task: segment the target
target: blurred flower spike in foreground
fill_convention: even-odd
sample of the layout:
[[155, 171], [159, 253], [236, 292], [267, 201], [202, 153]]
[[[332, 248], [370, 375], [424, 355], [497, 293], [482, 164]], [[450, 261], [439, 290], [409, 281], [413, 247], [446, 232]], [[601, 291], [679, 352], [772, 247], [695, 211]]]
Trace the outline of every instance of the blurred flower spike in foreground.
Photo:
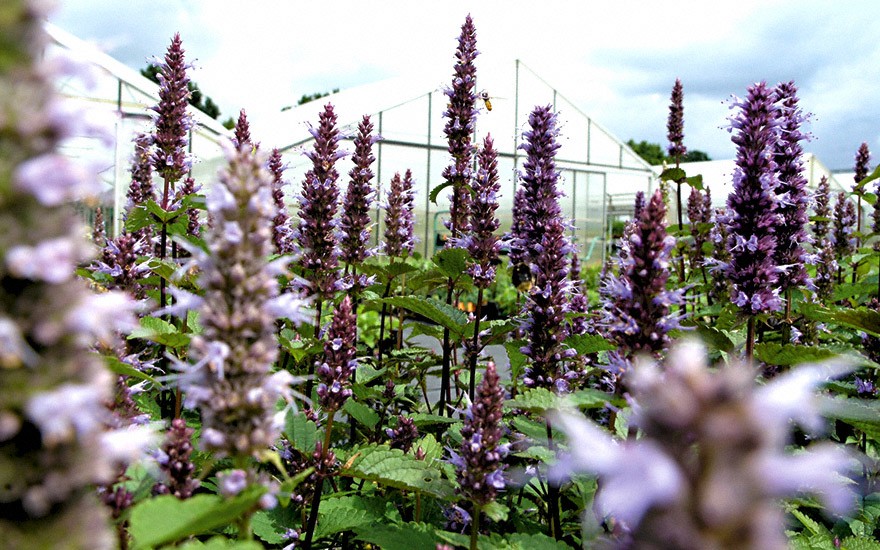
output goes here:
[[551, 470], [558, 482], [575, 473], [591, 473], [600, 477], [595, 511], [601, 516], [610, 516], [623, 527], [623, 547], [656, 548], [659, 540], [668, 548], [722, 548], [785, 549], [787, 545], [778, 499], [805, 493], [817, 496], [832, 513], [845, 513], [856, 501], [844, 475], [858, 462], [840, 446], [822, 442], [808, 446], [805, 453], [792, 454], [785, 451], [794, 423], [813, 434], [824, 425], [818, 409], [822, 398], [814, 390], [823, 382], [852, 369], [838, 362], [798, 367], [760, 387], [755, 382], [755, 370], [741, 363], [710, 370], [701, 344], [686, 341], [673, 349], [663, 367], [653, 362], [638, 361], [629, 376], [633, 410], [632, 422], [643, 432], [642, 438], [620, 441], [580, 415], [564, 410], [551, 412], [551, 421], [568, 435], [570, 451]]

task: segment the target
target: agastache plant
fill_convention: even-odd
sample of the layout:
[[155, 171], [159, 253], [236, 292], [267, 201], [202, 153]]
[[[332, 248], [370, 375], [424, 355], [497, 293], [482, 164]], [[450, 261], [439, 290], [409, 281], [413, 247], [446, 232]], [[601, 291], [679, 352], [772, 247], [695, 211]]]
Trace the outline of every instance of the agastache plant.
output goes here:
[[683, 300], [681, 291], [666, 290], [666, 286], [669, 276], [669, 266], [674, 240], [666, 231], [666, 208], [661, 191], [657, 189], [639, 217], [634, 222], [625, 247], [628, 252], [627, 256], [621, 260], [619, 276], [611, 276], [606, 280], [604, 322], [606, 335], [618, 344], [618, 350], [612, 354], [611, 369], [613, 374], [619, 374], [627, 369], [636, 355], [647, 354], [657, 358], [670, 344], [669, 332], [679, 327], [680, 316], [671, 312], [671, 306], [681, 304]]
[[831, 195], [829, 179], [822, 175], [813, 196], [814, 208], [814, 213], [816, 218], [813, 222], [813, 228], [814, 242], [818, 246], [822, 241], [828, 237], [829, 228], [832, 220], [832, 210], [830, 204]]
[[474, 184], [474, 195], [471, 208], [470, 231], [463, 239], [462, 243], [473, 259], [467, 268], [478, 290], [475, 315], [475, 327], [471, 345], [469, 398], [474, 399], [477, 358], [480, 350], [480, 325], [484, 292], [495, 280], [495, 267], [500, 249], [500, 240], [496, 232], [501, 224], [495, 213], [498, 208], [498, 193], [500, 186], [497, 169], [497, 155], [491, 135], [487, 135], [484, 140], [483, 147], [478, 154], [478, 169]]
[[386, 198], [385, 211], [384, 251], [387, 256], [402, 258], [411, 254], [414, 249], [414, 220], [413, 216], [414, 204], [413, 182], [411, 170], [407, 170], [401, 179], [400, 173], [395, 173], [390, 182], [390, 189]]
[[818, 385], [850, 369], [840, 364], [801, 366], [762, 385], [755, 384], [755, 370], [745, 363], [714, 369], [706, 365], [705, 352], [700, 344], [685, 342], [676, 346], [662, 367], [650, 362], [639, 362], [629, 375], [634, 414], [631, 421], [642, 437], [621, 442], [575, 412], [560, 411], [550, 417], [569, 437], [569, 453], [550, 471], [561, 480], [573, 473], [588, 473], [600, 477], [595, 512], [620, 526], [614, 548], [644, 548], [786, 549], [788, 545], [779, 499], [806, 493], [817, 495], [834, 513], [843, 513], [856, 503], [844, 474], [857, 464], [841, 447], [831, 443], [815, 443], [798, 455], [786, 450], [791, 441], [792, 419], [810, 434], [824, 426], [820, 414], [822, 398], [813, 393]]
[[[270, 189], [270, 175], [263, 169], [264, 159], [245, 145], [229, 153], [229, 163], [207, 196], [207, 208], [214, 222], [206, 237], [208, 252], [193, 252], [201, 273], [199, 281], [205, 292], [199, 311], [203, 332], [192, 338], [189, 357], [193, 364], [183, 368], [179, 383], [185, 393], [186, 406], [200, 409], [202, 421], [200, 448], [221, 457], [230, 457], [237, 471], [245, 471], [245, 484], [256, 483], [256, 474], [248, 467], [250, 457], [257, 457], [274, 443], [281, 431], [275, 413], [275, 405], [281, 397], [289, 398], [292, 376], [286, 371], [270, 372], [279, 352], [275, 337], [275, 318], [302, 319], [302, 303], [288, 294], [280, 296], [276, 277], [283, 269], [277, 264], [266, 264], [272, 249], [272, 221], [275, 211]], [[236, 478], [230, 476], [227, 480], [230, 491]], [[248, 531], [246, 516], [241, 527]]]
[[[671, 93], [670, 100], [669, 113], [667, 123], [668, 155], [674, 159], [675, 167], [678, 168], [682, 158], [687, 152], [686, 146], [683, 143], [684, 134], [683, 107], [683, 88], [680, 79], [676, 79]], [[676, 181], [677, 187], [677, 206], [678, 226], [680, 232], [683, 227], [682, 213], [681, 178]]]
[[802, 245], [810, 240], [805, 228], [809, 218], [807, 214], [809, 198], [806, 191], [807, 181], [803, 173], [803, 152], [800, 142], [809, 138], [799, 129], [808, 117], [798, 105], [797, 89], [792, 81], [777, 85], [775, 92], [779, 108], [780, 123], [778, 129], [779, 134], [774, 153], [774, 158], [777, 168], [778, 184], [776, 188], [777, 207], [776, 212], [781, 220], [773, 229], [777, 242], [774, 254], [774, 261], [780, 268], [777, 285], [780, 293], [785, 295], [785, 321], [790, 325], [792, 301], [791, 291], [807, 285], [808, 277], [805, 264], [808, 257]]
[[755, 339], [755, 317], [760, 314], [776, 311], [781, 306], [777, 286], [779, 267], [774, 261], [777, 244], [775, 229], [778, 224], [775, 191], [778, 183], [773, 153], [779, 122], [778, 110], [774, 95], [763, 81], [750, 86], [745, 99], [735, 98], [730, 107], [739, 111], [730, 118], [733, 143], [737, 146], [736, 165], [733, 178], [734, 189], [728, 198], [728, 247], [731, 257], [724, 270], [733, 287], [731, 299], [747, 319], [746, 358], [751, 361]]
[[358, 127], [358, 132], [354, 140], [354, 152], [352, 156], [354, 166], [349, 173], [349, 181], [344, 198], [339, 225], [340, 233], [340, 258], [345, 264], [344, 273], [351, 279], [353, 290], [363, 289], [367, 283], [366, 277], [356, 274], [356, 268], [374, 253], [368, 246], [371, 233], [371, 219], [369, 215], [375, 195], [371, 181], [374, 176], [371, 166], [376, 160], [372, 152], [373, 146], [380, 138], [372, 133], [374, 128], [369, 116], [364, 116]]
[[291, 224], [284, 198], [284, 185], [283, 174], [284, 168], [280, 151], [276, 148], [271, 151], [267, 166], [272, 176], [272, 195], [277, 211], [273, 219], [273, 241], [275, 253], [279, 255], [285, 255], [293, 253], [293, 248], [291, 230]]
[[833, 226], [832, 239], [834, 244], [835, 256], [838, 263], [838, 284], [842, 284], [843, 280], [843, 266], [844, 260], [855, 252], [856, 248], [856, 240], [853, 234], [857, 221], [857, 217], [854, 204], [849, 199], [844, 192], [838, 192], [833, 215]]
[[[856, 230], [860, 235], [862, 231], [862, 196], [865, 191], [861, 181], [867, 177], [869, 169], [870, 155], [868, 144], [863, 142], [857, 151], [854, 161], [854, 183], [853, 192], [858, 196], [857, 211], [857, 225]], [[860, 246], [860, 238], [857, 238], [857, 242], [856, 247]]]
[[[476, 31], [472, 18], [468, 14], [459, 35], [451, 86], [443, 90], [449, 101], [443, 115], [447, 120], [444, 129], [452, 162], [444, 170], [442, 175], [446, 183], [452, 186], [450, 217], [445, 223], [451, 234], [446, 247], [452, 247], [465, 232], [469, 219], [470, 187], [473, 176], [473, 164], [474, 146], [472, 142], [477, 115], [476, 70], [474, 62], [479, 52], [476, 48]], [[445, 328], [443, 335], [440, 397], [438, 407], [442, 414], [453, 411], [445, 406], [451, 399], [451, 387], [450, 383], [452, 351], [449, 328]], [[450, 277], [447, 281], [446, 305], [452, 305], [456, 280]]]
[[[95, 294], [74, 274], [77, 267], [88, 262], [95, 249], [86, 238], [87, 231], [71, 207], [74, 201], [93, 199], [103, 190], [97, 170], [89, 169], [60, 154], [61, 141], [82, 135], [80, 114], [75, 109], [64, 109], [50, 82], [59, 76], [50, 61], [43, 61], [49, 42], [42, 28], [47, 15], [44, 2], [18, 2], [4, 5], [0, 26], [4, 59], [0, 67], [0, 169], [0, 224], [5, 228], [0, 237], [0, 432], [0, 453], [2, 494], [0, 510], [0, 540], [6, 548], [116, 548], [118, 542], [109, 528], [107, 511], [97, 500], [93, 487], [114, 482], [120, 469], [140, 457], [149, 435], [139, 428], [107, 429], [113, 418], [104, 404], [113, 400], [115, 379], [92, 349], [93, 344], [111, 348], [117, 342], [117, 332], [135, 328], [134, 302], [118, 291]], [[103, 138], [111, 134], [107, 128], [89, 133]]]
[[471, 530], [471, 550], [476, 549], [477, 537], [481, 512], [484, 507], [495, 500], [498, 492], [505, 487], [503, 460], [508, 452], [508, 445], [500, 443], [504, 433], [502, 428], [503, 406], [505, 395], [493, 362], [490, 362], [487, 366], [476, 398], [470, 407], [461, 429], [462, 443], [459, 453], [452, 453], [451, 462], [455, 467], [458, 484], [458, 494], [472, 503], [473, 507]]

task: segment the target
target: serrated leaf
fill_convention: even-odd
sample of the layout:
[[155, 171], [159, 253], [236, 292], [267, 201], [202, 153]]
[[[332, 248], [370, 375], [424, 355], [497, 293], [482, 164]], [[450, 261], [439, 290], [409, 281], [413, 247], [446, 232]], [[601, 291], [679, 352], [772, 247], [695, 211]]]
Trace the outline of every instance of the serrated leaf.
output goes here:
[[373, 428], [380, 420], [378, 413], [362, 403], [349, 399], [348, 399], [343, 406], [343, 410], [352, 418], [369, 428]]
[[306, 417], [304, 412], [295, 412], [289, 408], [285, 421], [285, 427], [284, 434], [292, 445], [298, 450], [309, 455], [315, 451], [316, 445], [319, 437], [317, 425]]
[[385, 509], [385, 500], [377, 498], [365, 498], [360, 496], [348, 495], [334, 498], [324, 498], [319, 509], [319, 517], [315, 533], [315, 539], [327, 537], [340, 532], [354, 529], [361, 526], [376, 523], [382, 523]]
[[131, 511], [129, 532], [133, 538], [135, 550], [155, 547], [177, 541], [190, 536], [206, 533], [234, 521], [246, 512], [254, 508], [266, 489], [260, 486], [251, 486], [240, 495], [228, 500], [216, 495], [200, 494], [186, 500], [181, 500], [172, 495], [164, 495], [146, 500], [136, 505]]
[[526, 341], [521, 339], [503, 343], [507, 352], [511, 373], [511, 377], [515, 379], [523, 374], [523, 368], [528, 359], [520, 350], [526, 343]]
[[169, 211], [164, 209], [153, 200], [148, 200], [144, 205], [146, 209], [153, 217], [157, 221], [161, 223], [170, 223], [185, 212], [182, 210], [171, 210]]
[[872, 171], [872, 173], [857, 183], [856, 186], [858, 188], [864, 189], [865, 185], [870, 182], [879, 178], [880, 178], [880, 164]]
[[456, 279], [460, 277], [467, 269], [467, 263], [470, 257], [466, 249], [457, 248], [445, 248], [439, 251], [433, 256], [432, 260], [442, 273], [449, 278]]
[[569, 546], [546, 535], [541, 533], [530, 534], [524, 533], [513, 533], [505, 537], [509, 550], [558, 550], [569, 549]]
[[539, 413], [558, 407], [562, 404], [584, 408], [598, 408], [603, 407], [614, 399], [611, 395], [606, 394], [597, 390], [589, 389], [580, 390], [567, 395], [563, 399], [546, 388], [532, 388], [505, 402], [504, 409], [519, 409]]
[[263, 550], [263, 546], [257, 542], [253, 541], [239, 540], [231, 540], [221, 536], [216, 536], [204, 542], [196, 540], [188, 542], [178, 547], [182, 550]]
[[425, 461], [421, 461], [399, 449], [393, 449], [385, 445], [371, 445], [353, 449], [352, 456], [345, 468], [340, 471], [340, 475], [362, 479], [400, 489], [423, 492], [441, 498], [449, 498], [453, 493], [453, 487], [448, 481], [442, 478], [440, 471], [432, 467]]
[[730, 339], [724, 332], [713, 327], [702, 325], [698, 325], [696, 329], [696, 333], [705, 344], [710, 351], [715, 350], [729, 353], [733, 351], [734, 347], [734, 343]]
[[286, 540], [283, 536], [289, 527], [300, 521], [300, 513], [293, 507], [287, 507], [278, 506], [269, 510], [260, 510], [253, 515], [251, 522], [253, 533], [262, 540], [268, 543], [279, 545]]
[[840, 543], [840, 550], [880, 550], [880, 542], [870, 538], [862, 537], [845, 537]]
[[453, 185], [452, 181], [448, 180], [436, 186], [430, 191], [429, 196], [429, 200], [436, 205], [437, 203], [437, 198], [440, 192], [449, 187]]
[[501, 503], [496, 501], [491, 501], [491, 502], [483, 506], [482, 511], [491, 519], [496, 522], [506, 521], [509, 513], [509, 508]]
[[426, 298], [418, 296], [387, 297], [381, 301], [393, 306], [402, 308], [422, 316], [448, 329], [459, 338], [463, 335], [463, 331], [467, 324], [467, 317], [465, 313], [439, 300], [430, 297]]
[[880, 337], [880, 312], [875, 311], [863, 308], [857, 309], [850, 309], [833, 312], [830, 317], [834, 322], [870, 333], [871, 335]]
[[592, 334], [579, 334], [570, 336], [565, 340], [565, 344], [576, 351], [580, 355], [594, 354], [603, 351], [609, 351], [617, 349], [616, 345], [601, 336]]
[[424, 460], [431, 464], [434, 460], [438, 460], [442, 458], [444, 453], [444, 448], [442, 444], [438, 442], [432, 434], [427, 434], [427, 435], [418, 440], [413, 443], [412, 449], [416, 450], [420, 448], [424, 454]]
[[799, 510], [793, 509], [789, 512], [805, 527], [807, 531], [814, 535], [817, 535], [823, 537], [827, 537], [830, 542], [831, 534], [829, 530]]
[[358, 539], [376, 545], [383, 550], [400, 550], [435, 549], [438, 538], [433, 527], [423, 523], [408, 522], [405, 526], [393, 524], [385, 524], [380, 522], [361, 526], [355, 529]]
[[181, 333], [177, 327], [170, 323], [157, 317], [145, 316], [140, 319], [140, 327], [136, 329], [129, 334], [128, 339], [138, 338], [148, 340], [170, 348], [179, 348], [188, 347], [192, 335]]
[[824, 348], [813, 346], [807, 346], [788, 344], [783, 345], [774, 342], [755, 344], [754, 355], [756, 359], [770, 365], [787, 366], [811, 362], [816, 362], [829, 359], [838, 356], [833, 352]]
[[125, 230], [128, 232], [136, 232], [152, 224], [152, 218], [144, 205], [137, 205], [128, 212], [125, 222]]
[[427, 426], [437, 424], [452, 424], [458, 422], [456, 419], [434, 414], [420, 413], [414, 413], [409, 416], [417, 427]]
[[692, 188], [702, 191], [704, 190], [703, 180], [702, 175], [699, 174], [694, 176], [685, 178], [685, 182]]

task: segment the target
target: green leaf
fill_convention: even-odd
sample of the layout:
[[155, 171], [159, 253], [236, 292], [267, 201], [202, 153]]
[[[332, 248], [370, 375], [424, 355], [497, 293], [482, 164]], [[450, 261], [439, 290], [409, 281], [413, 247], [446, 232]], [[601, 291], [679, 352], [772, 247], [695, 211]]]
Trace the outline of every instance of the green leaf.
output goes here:
[[671, 167], [673, 168], [668, 168], [661, 173], [660, 179], [664, 181], [677, 181], [686, 179], [686, 174], [683, 169], [679, 168]]
[[511, 378], [517, 378], [523, 374], [523, 369], [528, 359], [520, 350], [520, 349], [527, 344], [525, 340], [520, 339], [503, 343], [507, 353], [511, 371]]
[[880, 337], [880, 312], [875, 311], [864, 308], [846, 309], [835, 312], [831, 314], [831, 320], [839, 324], [867, 332], [874, 336]]
[[128, 232], [135, 232], [145, 227], [149, 226], [152, 222], [152, 218], [144, 205], [138, 205], [130, 210], [125, 221], [125, 230]]
[[324, 538], [343, 531], [352, 530], [358, 527], [371, 524], [383, 523], [384, 509], [384, 501], [377, 499], [369, 499], [357, 496], [344, 496], [336, 498], [324, 498], [319, 509], [319, 517], [315, 533], [315, 539]]
[[841, 541], [840, 546], [841, 550], [880, 550], [880, 542], [874, 539], [865, 537], [846, 537]]
[[272, 544], [279, 545], [286, 540], [283, 535], [291, 525], [293, 525], [300, 521], [300, 514], [292, 507], [287, 507], [278, 506], [269, 510], [260, 510], [253, 515], [251, 522], [252, 529], [255, 536], [268, 543]]
[[379, 414], [374, 411], [370, 408], [362, 403], [349, 399], [348, 399], [343, 406], [343, 410], [352, 418], [369, 428], [374, 428], [380, 420]]
[[147, 381], [157, 387], [162, 386], [159, 382], [149, 375], [136, 369], [130, 365], [119, 360], [118, 358], [114, 357], [103, 356], [106, 365], [111, 372], [121, 375]]
[[436, 460], [441, 460], [444, 453], [444, 447], [432, 434], [429, 434], [414, 442], [412, 448], [414, 450], [421, 448], [421, 449], [425, 456], [423, 460], [431, 464]]
[[317, 439], [319, 438], [318, 429], [314, 421], [308, 420], [304, 412], [300, 411], [295, 413], [291, 408], [287, 413], [285, 421], [285, 427], [284, 434], [297, 451], [298, 450], [309, 455], [315, 451]]
[[829, 530], [799, 510], [795, 509], [790, 510], [790, 511], [794, 517], [798, 519], [801, 523], [811, 534], [826, 537], [830, 540], [832, 536]]
[[344, 468], [340, 471], [340, 475], [357, 478], [404, 490], [418, 491], [442, 498], [447, 498], [453, 495], [453, 486], [441, 476], [440, 471], [432, 467], [425, 461], [421, 461], [399, 449], [393, 449], [384, 444], [355, 448]]
[[168, 223], [174, 220], [183, 214], [184, 210], [175, 210], [167, 211], [165, 210], [153, 200], [148, 200], [145, 204], [146, 210], [152, 215], [154, 219], [161, 223]]
[[697, 175], [686, 178], [686, 182], [690, 187], [701, 191], [704, 190], [703, 181], [702, 175]]
[[470, 257], [466, 249], [460, 248], [444, 248], [436, 253], [431, 260], [437, 265], [441, 272], [449, 278], [457, 279], [466, 271], [468, 261]]
[[550, 409], [556, 408], [563, 404], [585, 408], [600, 408], [615, 399], [611, 395], [592, 389], [587, 389], [576, 391], [562, 398], [545, 388], [534, 388], [525, 391], [512, 399], [505, 401], [504, 405], [505, 409], [520, 409], [538, 413], [542, 413]]
[[[524, 533], [513, 533], [506, 537], [507, 546], [503, 547], [512, 550], [558, 550], [569, 549], [569, 546], [546, 535], [541, 533], [530, 534]], [[502, 548], [498, 546], [495, 548]]]
[[570, 336], [565, 340], [565, 344], [576, 351], [580, 355], [584, 355], [596, 353], [603, 351], [609, 351], [617, 349], [616, 345], [601, 336], [593, 334], [580, 334]]
[[855, 187], [858, 188], [864, 188], [866, 184], [876, 179], [880, 178], [880, 165], [878, 165], [873, 171], [870, 175], [858, 182]]
[[170, 260], [162, 260], [158, 258], [150, 258], [144, 264], [149, 270], [163, 279], [170, 281], [173, 277], [178, 268], [177, 264], [176, 264]]
[[440, 192], [448, 187], [451, 187], [453, 184], [453, 182], [448, 180], [436, 186], [432, 189], [429, 195], [429, 200], [436, 205], [437, 203], [437, 198]]
[[387, 297], [381, 301], [393, 306], [402, 308], [427, 318], [443, 327], [448, 329], [460, 339], [467, 324], [467, 317], [465, 313], [439, 300], [430, 297], [426, 298], [418, 296]]
[[204, 542], [196, 540], [188, 542], [178, 547], [182, 550], [263, 550], [263, 546], [257, 542], [253, 541], [237, 540], [231, 540], [221, 536], [216, 536]]
[[508, 507], [496, 501], [493, 501], [483, 506], [482, 511], [491, 519], [496, 522], [505, 521], [507, 520], [510, 509]]
[[376, 545], [383, 550], [408, 550], [435, 549], [438, 538], [433, 527], [424, 523], [409, 522], [403, 526], [378, 522], [372, 524], [364, 525], [355, 529], [358, 539]]
[[237, 520], [241, 515], [254, 508], [266, 489], [259, 486], [251, 486], [238, 496], [228, 500], [216, 495], [200, 494], [186, 500], [181, 500], [172, 495], [163, 495], [143, 501], [135, 506], [131, 511], [129, 532], [133, 538], [135, 550], [154, 547], [174, 542], [190, 536], [206, 533]]
[[452, 424], [457, 422], [456, 419], [433, 414], [421, 413], [415, 413], [410, 415], [410, 417], [413, 421], [415, 425], [419, 428], [436, 424]]
[[789, 366], [802, 363], [823, 361], [838, 356], [833, 352], [824, 348], [813, 346], [807, 346], [787, 344], [784, 345], [774, 342], [762, 343], [755, 345], [754, 354], [755, 358], [770, 365]]
[[714, 327], [702, 325], [698, 325], [696, 329], [696, 333], [706, 345], [709, 350], [715, 350], [728, 353], [732, 352], [735, 346], [728, 336], [722, 331]]
[[172, 324], [162, 319], [156, 317], [146, 316], [140, 319], [140, 327], [136, 329], [129, 334], [128, 339], [133, 339], [138, 338], [152, 341], [170, 348], [177, 348], [188, 347], [191, 337], [190, 335], [182, 333]]

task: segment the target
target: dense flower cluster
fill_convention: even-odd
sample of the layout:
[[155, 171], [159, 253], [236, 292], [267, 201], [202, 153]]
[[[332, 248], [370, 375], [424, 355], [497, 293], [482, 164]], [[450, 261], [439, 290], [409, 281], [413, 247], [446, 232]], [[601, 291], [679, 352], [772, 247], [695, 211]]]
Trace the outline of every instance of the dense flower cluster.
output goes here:
[[159, 104], [153, 108], [155, 112], [155, 132], [153, 136], [154, 149], [152, 161], [155, 171], [166, 181], [166, 197], [168, 191], [167, 186], [181, 179], [189, 169], [191, 160], [187, 152], [188, 133], [192, 125], [191, 116], [186, 112], [191, 93], [188, 88], [189, 79], [185, 71], [189, 66], [185, 61], [184, 52], [179, 34], [175, 34], [165, 56], [164, 61], [156, 63], [160, 69], [158, 77], [160, 83]]
[[478, 288], [487, 288], [495, 281], [495, 266], [501, 246], [496, 232], [500, 225], [496, 212], [499, 206], [497, 194], [500, 188], [500, 184], [497, 169], [497, 154], [491, 136], [487, 135], [478, 156], [478, 171], [473, 186], [474, 193], [471, 207], [470, 230], [461, 240], [462, 246], [468, 250], [473, 261], [467, 270]]
[[708, 187], [704, 195], [698, 188], [692, 188], [688, 198], [687, 207], [688, 218], [690, 225], [690, 232], [694, 241], [691, 256], [691, 270], [695, 271], [703, 266], [704, 255], [703, 246], [707, 240], [709, 235], [708, 225], [711, 220], [711, 197]]
[[291, 375], [284, 370], [271, 375], [269, 371], [279, 352], [274, 338], [276, 317], [301, 319], [300, 303], [289, 295], [280, 296], [276, 276], [280, 270], [276, 265], [265, 263], [272, 250], [272, 220], [275, 210], [270, 190], [269, 175], [262, 167], [262, 159], [246, 146], [231, 153], [229, 165], [220, 175], [208, 196], [208, 210], [214, 221], [212, 229], [207, 236], [208, 254], [197, 252], [197, 260], [202, 273], [199, 282], [205, 290], [204, 301], [200, 309], [203, 332], [192, 339], [189, 356], [196, 363], [182, 373], [181, 384], [188, 406], [199, 407], [202, 415], [201, 447], [220, 456], [255, 456], [273, 444], [279, 433], [279, 427], [274, 419], [275, 405], [279, 398], [288, 394]]
[[857, 220], [855, 205], [849, 199], [844, 192], [839, 192], [835, 203], [833, 219], [833, 228], [832, 239], [834, 244], [835, 254], [838, 262], [853, 254], [856, 248], [856, 240], [853, 234]]
[[277, 211], [273, 219], [273, 242], [275, 253], [281, 255], [293, 253], [293, 247], [290, 222], [284, 198], [284, 186], [283, 173], [284, 169], [280, 152], [276, 147], [271, 153], [267, 165], [268, 169], [272, 176], [272, 196]]
[[683, 143], [684, 134], [683, 131], [683, 88], [680, 79], [676, 79], [675, 83], [672, 90], [670, 100], [669, 114], [667, 124], [668, 153], [674, 160], [677, 164], [687, 152], [686, 146]]
[[452, 453], [452, 463], [456, 469], [456, 475], [459, 485], [458, 493], [481, 507], [495, 500], [498, 491], [505, 487], [503, 458], [507, 455], [508, 447], [500, 442], [503, 432], [501, 425], [504, 391], [494, 365], [491, 361], [487, 366], [475, 400], [468, 411], [461, 430], [462, 442], [460, 454]]
[[596, 504], [601, 514], [610, 514], [628, 533], [616, 542], [621, 547], [656, 548], [661, 540], [665, 548], [788, 549], [778, 499], [804, 492], [816, 494], [832, 512], [842, 513], [856, 502], [843, 476], [854, 464], [842, 448], [829, 443], [816, 443], [800, 454], [788, 453], [792, 419], [810, 433], [822, 426], [818, 396], [812, 393], [818, 384], [847, 370], [838, 366], [801, 366], [762, 386], [755, 384], [753, 368], [738, 363], [718, 370], [707, 367], [704, 351], [699, 344], [683, 343], [674, 348], [663, 367], [647, 362], [637, 364], [628, 377], [635, 411], [632, 421], [643, 437], [620, 442], [594, 424], [571, 412], [556, 413], [550, 419], [568, 434], [570, 454], [555, 467], [560, 478], [574, 471], [600, 475]]
[[809, 118], [798, 105], [797, 89], [793, 82], [780, 83], [775, 90], [781, 120], [778, 129], [779, 134], [774, 151], [774, 159], [777, 166], [778, 182], [776, 189], [777, 204], [776, 211], [781, 221], [773, 228], [777, 243], [774, 255], [774, 260], [781, 270], [778, 277], [778, 288], [782, 294], [789, 289], [805, 286], [808, 278], [806, 268], [806, 254], [803, 245], [809, 242], [809, 237], [806, 231], [809, 198], [806, 191], [807, 181], [803, 173], [803, 152], [800, 142], [808, 138], [799, 128]]
[[369, 214], [372, 207], [374, 192], [371, 181], [374, 176], [371, 166], [376, 160], [372, 152], [373, 145], [380, 139], [373, 134], [373, 125], [369, 116], [364, 116], [358, 127], [358, 132], [354, 140], [354, 152], [352, 158], [354, 166], [349, 173], [350, 178], [344, 199], [339, 226], [341, 231], [340, 246], [341, 251], [340, 259], [348, 265], [358, 265], [374, 253], [368, 246], [371, 233], [371, 219]]
[[140, 428], [105, 429], [113, 421], [105, 404], [113, 400], [115, 380], [92, 350], [91, 345], [114, 346], [117, 332], [134, 328], [133, 302], [121, 293], [94, 294], [75, 274], [75, 268], [88, 262], [95, 247], [86, 239], [87, 231], [69, 206], [72, 201], [95, 197], [103, 190], [98, 175], [60, 154], [62, 140], [80, 136], [83, 125], [76, 110], [63, 108], [49, 81], [56, 76], [50, 60], [43, 61], [48, 42], [42, 28], [45, 2], [5, 3], [0, 21], [4, 59], [0, 67], [0, 183], [0, 295], [0, 464], [2, 493], [0, 511], [0, 540], [6, 548], [110, 548], [115, 547], [114, 537], [107, 527], [107, 514], [94, 495], [94, 486], [114, 482], [120, 468], [138, 457], [149, 440]]
[[529, 115], [529, 129], [523, 133], [523, 144], [519, 147], [526, 152], [527, 157], [520, 175], [521, 187], [517, 192], [522, 194], [514, 205], [514, 217], [519, 219], [518, 235], [510, 247], [523, 250], [525, 263], [529, 266], [537, 261], [538, 248], [549, 224], [561, 218], [561, 209], [558, 202], [562, 194], [557, 187], [559, 172], [556, 167], [555, 156], [560, 146], [557, 140], [559, 134], [556, 115], [549, 106], [538, 106]]
[[395, 173], [390, 182], [390, 189], [386, 199], [385, 212], [384, 253], [390, 257], [403, 257], [412, 253], [414, 248], [414, 220], [413, 216], [414, 202], [413, 183], [411, 171], [407, 170], [402, 179], [399, 173]]
[[634, 355], [644, 353], [658, 356], [669, 344], [668, 332], [678, 327], [678, 316], [671, 313], [671, 306], [682, 303], [681, 291], [667, 291], [666, 284], [669, 277], [669, 263], [674, 240], [666, 231], [666, 209], [661, 192], [658, 188], [633, 225], [633, 229], [624, 248], [628, 251], [627, 257], [621, 259], [619, 276], [610, 276], [605, 283], [604, 323], [606, 335], [620, 346], [611, 366], [618, 370], [624, 370]]
[[335, 310], [324, 344], [324, 352], [321, 362], [317, 365], [316, 374], [319, 381], [317, 392], [321, 408], [328, 413], [339, 410], [352, 394], [349, 380], [357, 365], [355, 360], [356, 350], [356, 319], [353, 312], [350, 298], [346, 296]]
[[732, 140], [737, 147], [736, 166], [733, 178], [734, 190], [728, 197], [728, 247], [731, 257], [724, 270], [733, 287], [731, 299], [745, 315], [753, 315], [778, 310], [781, 304], [777, 285], [779, 268], [774, 260], [777, 241], [774, 231], [778, 223], [775, 191], [777, 186], [776, 167], [773, 156], [779, 122], [778, 110], [773, 93], [763, 81], [749, 87], [746, 99], [735, 99], [731, 107], [740, 109], [731, 119]]
[[446, 242], [451, 245], [466, 231], [470, 208], [470, 193], [468, 188], [473, 178], [472, 162], [474, 151], [472, 141], [476, 120], [476, 69], [474, 62], [479, 53], [476, 47], [476, 30], [470, 15], [468, 15], [459, 35], [452, 85], [443, 91], [449, 100], [447, 108], [443, 115], [447, 120], [444, 131], [448, 141], [448, 150], [453, 162], [443, 171], [443, 178], [452, 185], [453, 190], [450, 206], [450, 219], [445, 223], [453, 238]]
[[584, 281], [581, 275], [581, 263], [578, 253], [577, 247], [573, 245], [569, 269], [569, 278], [571, 282], [570, 293], [569, 310], [573, 315], [569, 327], [570, 334], [584, 334], [594, 330], [588, 317], [590, 309], [589, 298], [588, 298]]
[[830, 204], [831, 194], [830, 183], [827, 177], [823, 175], [820, 179], [813, 196], [815, 218], [813, 221], [813, 229], [814, 241], [817, 245], [827, 238], [830, 224], [832, 220], [832, 210]]
[[337, 149], [340, 136], [336, 123], [337, 117], [331, 104], [327, 104], [319, 116], [319, 126], [309, 130], [315, 140], [314, 149], [306, 153], [313, 165], [306, 175], [299, 201], [299, 223], [296, 238], [302, 253], [301, 264], [307, 271], [304, 276], [308, 283], [308, 292], [322, 300], [330, 299], [339, 286], [338, 259], [339, 252], [334, 218], [338, 207], [338, 173], [335, 168], [335, 162], [345, 154]]
[[390, 441], [390, 447], [400, 449], [406, 453], [411, 449], [413, 444], [419, 438], [419, 433], [412, 418], [402, 415], [398, 415], [398, 422], [396, 427], [386, 429], [386, 434]]
[[730, 260], [730, 253], [728, 247], [728, 240], [726, 214], [724, 209], [719, 208], [714, 210], [713, 216], [710, 220], [711, 225], [709, 233], [709, 240], [713, 246], [712, 262], [714, 266], [710, 269], [711, 283], [709, 291], [709, 296], [714, 302], [723, 303], [729, 300], [732, 292], [732, 285], [724, 274], [724, 267]]
[[200, 485], [199, 481], [193, 478], [193, 474], [195, 467], [191, 460], [191, 455], [193, 450], [192, 439], [194, 429], [187, 427], [183, 419], [178, 418], [173, 420], [158, 457], [158, 463], [165, 477], [165, 481], [158, 483], [153, 490], [154, 494], [171, 494], [181, 499], [189, 498]]

